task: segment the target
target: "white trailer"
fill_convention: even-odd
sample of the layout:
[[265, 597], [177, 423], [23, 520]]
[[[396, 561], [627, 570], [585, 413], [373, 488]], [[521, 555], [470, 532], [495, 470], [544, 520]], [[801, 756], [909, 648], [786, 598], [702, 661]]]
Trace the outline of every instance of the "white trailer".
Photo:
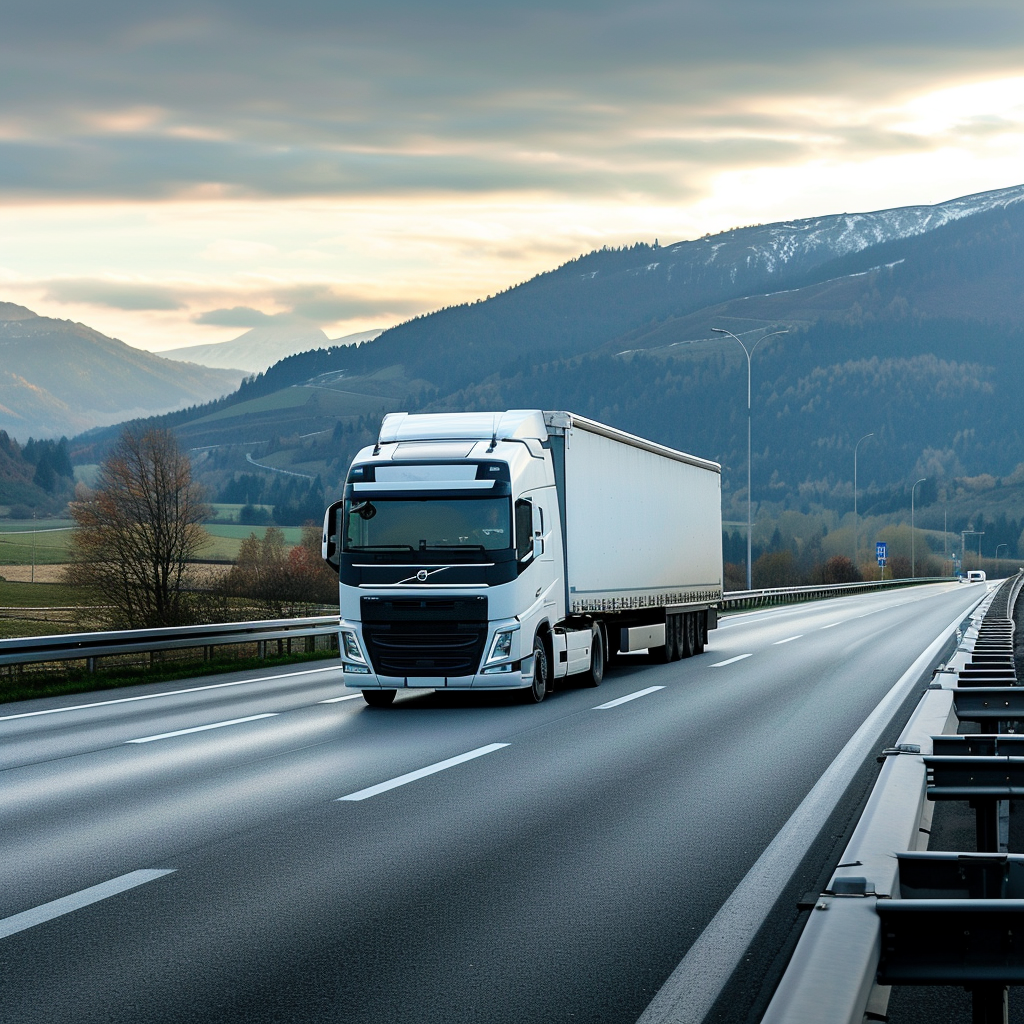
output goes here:
[[522, 689], [528, 701], [541, 701], [555, 679], [576, 675], [592, 686], [600, 683], [607, 659], [619, 652], [652, 649], [661, 659], [674, 660], [703, 651], [722, 596], [721, 481], [720, 466], [567, 412], [516, 410], [500, 413], [387, 415], [376, 445], [362, 450], [350, 466], [343, 499], [330, 507], [324, 520], [323, 555], [340, 572], [340, 645], [346, 685], [362, 690], [368, 704], [386, 705], [404, 688]]

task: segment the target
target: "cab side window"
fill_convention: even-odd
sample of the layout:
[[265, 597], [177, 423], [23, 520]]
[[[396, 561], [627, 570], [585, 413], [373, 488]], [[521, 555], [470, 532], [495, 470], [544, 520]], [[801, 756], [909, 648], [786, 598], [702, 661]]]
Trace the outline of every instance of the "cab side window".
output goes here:
[[516, 554], [518, 562], [523, 563], [532, 558], [533, 548], [533, 515], [532, 502], [525, 499], [516, 500], [515, 509]]

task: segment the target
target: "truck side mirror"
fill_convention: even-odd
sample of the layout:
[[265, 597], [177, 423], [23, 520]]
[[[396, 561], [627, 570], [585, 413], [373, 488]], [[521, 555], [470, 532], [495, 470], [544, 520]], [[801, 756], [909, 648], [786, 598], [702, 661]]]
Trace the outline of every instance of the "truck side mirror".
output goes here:
[[340, 501], [333, 504], [326, 510], [323, 529], [321, 553], [324, 560], [336, 571], [340, 571], [339, 513], [343, 507], [344, 502]]
[[533, 557], [538, 558], [544, 553], [544, 542], [542, 537], [538, 534], [535, 534], [533, 541]]

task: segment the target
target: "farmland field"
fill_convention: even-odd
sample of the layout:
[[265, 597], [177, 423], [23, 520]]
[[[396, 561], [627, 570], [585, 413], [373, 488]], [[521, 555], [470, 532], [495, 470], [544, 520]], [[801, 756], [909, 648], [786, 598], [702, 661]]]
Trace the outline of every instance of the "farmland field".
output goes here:
[[42, 565], [62, 564], [68, 560], [69, 543], [73, 524], [70, 520], [0, 520], [0, 564], [23, 565], [37, 564]]

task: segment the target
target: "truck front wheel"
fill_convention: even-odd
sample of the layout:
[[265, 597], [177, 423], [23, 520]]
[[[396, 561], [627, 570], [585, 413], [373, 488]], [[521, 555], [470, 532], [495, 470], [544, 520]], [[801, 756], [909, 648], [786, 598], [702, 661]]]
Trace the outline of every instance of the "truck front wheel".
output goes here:
[[524, 702], [529, 703], [540, 703], [545, 697], [547, 690], [549, 667], [546, 648], [542, 636], [538, 635], [534, 639], [533, 656], [533, 678], [531, 686], [523, 690]]
[[386, 689], [372, 690], [368, 689], [362, 691], [363, 698], [368, 706], [376, 708], [384, 708], [390, 706], [395, 699], [397, 691], [393, 689]]

